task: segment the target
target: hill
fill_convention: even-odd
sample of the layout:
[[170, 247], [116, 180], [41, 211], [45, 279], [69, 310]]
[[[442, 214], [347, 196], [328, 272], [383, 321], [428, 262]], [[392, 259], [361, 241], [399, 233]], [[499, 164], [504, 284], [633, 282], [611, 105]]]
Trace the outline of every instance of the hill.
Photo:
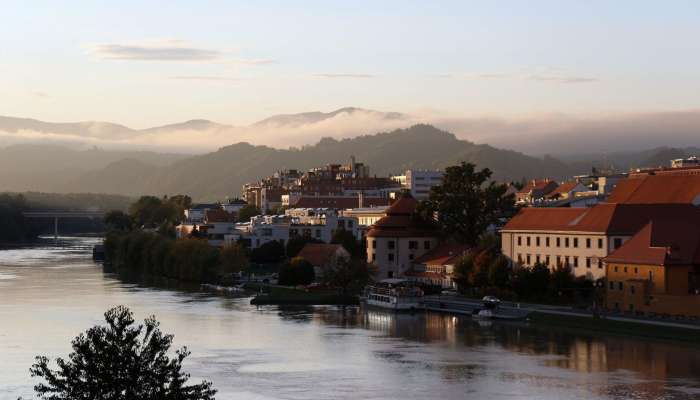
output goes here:
[[351, 155], [370, 166], [372, 174], [383, 175], [401, 172], [409, 168], [442, 168], [464, 161], [474, 162], [480, 167], [488, 167], [494, 171], [494, 178], [500, 180], [519, 180], [525, 177], [548, 176], [554, 178], [563, 178], [579, 171], [572, 171], [567, 164], [550, 157], [542, 158], [530, 157], [518, 152], [498, 149], [487, 145], [479, 145], [458, 139], [452, 134], [427, 125], [416, 125], [410, 128], [340, 140], [325, 137], [315, 145], [283, 150], [269, 147], [240, 143], [224, 147], [215, 152], [183, 159], [166, 166], [155, 168], [151, 166], [135, 167], [133, 163], [116, 163], [82, 176], [71, 182], [70, 189], [94, 192], [106, 192], [133, 195], [143, 193], [158, 195], [180, 193], [190, 194], [194, 198], [200, 200], [211, 200], [238, 195], [243, 184], [270, 174], [279, 169], [290, 168], [303, 169], [348, 160]]

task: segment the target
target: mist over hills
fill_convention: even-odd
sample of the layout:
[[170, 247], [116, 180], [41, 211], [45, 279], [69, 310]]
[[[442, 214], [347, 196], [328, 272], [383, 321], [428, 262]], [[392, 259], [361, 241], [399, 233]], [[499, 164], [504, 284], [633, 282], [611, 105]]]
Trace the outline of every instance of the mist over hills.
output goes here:
[[[238, 195], [243, 184], [255, 180], [284, 168], [307, 168], [347, 160], [352, 155], [370, 166], [372, 174], [383, 175], [402, 172], [408, 168], [442, 168], [464, 161], [474, 162], [481, 167], [490, 167], [494, 172], [494, 178], [501, 180], [518, 180], [524, 177], [547, 176], [562, 178], [575, 172], [569, 165], [551, 157], [535, 158], [514, 151], [498, 149], [487, 145], [480, 145], [458, 139], [452, 134], [428, 125], [416, 125], [410, 128], [346, 139], [323, 138], [317, 144], [284, 150], [246, 143], [240, 143], [223, 147], [215, 152], [187, 157], [180, 155], [157, 155], [145, 152], [112, 152], [97, 150], [78, 151], [59, 147], [42, 148], [25, 145], [23, 155], [5, 163], [0, 179], [0, 185], [10, 191], [35, 190], [63, 192], [88, 192], [130, 195], [187, 193], [200, 200], [220, 199]], [[0, 150], [0, 159], [6, 154], [15, 153], [16, 147]], [[41, 161], [41, 155], [52, 151], [53, 158]], [[25, 168], [34, 163], [33, 169]]]

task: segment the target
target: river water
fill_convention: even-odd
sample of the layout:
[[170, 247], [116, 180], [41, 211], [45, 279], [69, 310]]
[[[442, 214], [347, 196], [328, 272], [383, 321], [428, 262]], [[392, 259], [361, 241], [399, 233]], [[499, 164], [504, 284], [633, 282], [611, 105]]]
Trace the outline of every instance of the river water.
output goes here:
[[31, 398], [33, 381], [27, 372], [36, 355], [67, 356], [72, 337], [101, 321], [104, 310], [119, 304], [128, 305], [140, 320], [154, 313], [165, 332], [175, 334], [175, 346], [187, 345], [192, 352], [185, 365], [194, 380], [209, 379], [219, 391], [218, 399], [481, 399], [700, 399], [700, 349], [681, 344], [658, 342], [618, 336], [595, 336], [563, 330], [508, 323], [478, 323], [469, 318], [438, 314], [401, 315], [350, 308], [326, 307], [256, 307], [249, 305], [250, 298], [226, 298], [199, 292], [148, 287], [122, 282], [92, 262], [90, 251], [94, 239], [64, 238], [57, 245], [50, 241], [27, 248], [0, 250], [0, 399]]

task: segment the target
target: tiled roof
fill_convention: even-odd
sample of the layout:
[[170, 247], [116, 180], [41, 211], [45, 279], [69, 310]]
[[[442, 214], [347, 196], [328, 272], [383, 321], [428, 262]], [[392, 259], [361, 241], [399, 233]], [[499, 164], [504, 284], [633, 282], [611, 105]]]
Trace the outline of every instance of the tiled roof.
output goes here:
[[651, 220], [674, 218], [688, 218], [700, 214], [698, 208], [688, 204], [620, 204], [602, 203], [589, 208], [524, 208], [504, 226], [503, 231], [517, 230], [536, 231], [556, 231], [589, 232], [612, 234], [632, 235], [638, 231]]
[[440, 245], [413, 261], [417, 264], [434, 265], [445, 265], [453, 263], [460, 257], [469, 251], [470, 247], [462, 244], [456, 244], [446, 243]]
[[700, 264], [700, 218], [682, 219], [661, 219], [650, 222], [629, 240], [605, 258], [605, 262], [658, 265], [683, 265]]
[[619, 181], [608, 199], [609, 203], [646, 204], [697, 204], [700, 199], [700, 175], [647, 175], [624, 179]]
[[236, 222], [236, 213], [230, 213], [222, 209], [207, 209], [205, 213], [205, 218], [204, 218], [207, 223], [224, 222]]
[[349, 253], [339, 244], [309, 243], [307, 243], [298, 254], [297, 257], [303, 258], [314, 266], [318, 266], [318, 267], [326, 265], [332, 260], [339, 250], [343, 251], [345, 256], [349, 256]]
[[420, 220], [415, 213], [418, 203], [410, 194], [405, 194], [390, 206], [386, 211], [386, 216], [378, 220], [371, 228], [367, 235], [369, 237], [429, 237], [436, 236], [436, 231], [425, 222]]
[[[346, 209], [358, 208], [359, 204], [359, 199], [356, 197], [313, 197], [302, 197], [291, 207], [298, 208], [323, 208]], [[380, 207], [389, 205], [389, 200], [385, 198], [373, 197], [363, 197], [363, 207]]]
[[545, 179], [528, 181], [524, 186], [518, 193], [529, 193], [534, 190], [541, 190], [545, 188], [549, 185], [553, 183], [556, 185], [556, 183], [550, 179], [546, 178]]
[[556, 188], [554, 190], [550, 192], [548, 196], [553, 196], [557, 194], [564, 194], [568, 193], [579, 185], [579, 182], [573, 181], [569, 182], [565, 182], [561, 184]]

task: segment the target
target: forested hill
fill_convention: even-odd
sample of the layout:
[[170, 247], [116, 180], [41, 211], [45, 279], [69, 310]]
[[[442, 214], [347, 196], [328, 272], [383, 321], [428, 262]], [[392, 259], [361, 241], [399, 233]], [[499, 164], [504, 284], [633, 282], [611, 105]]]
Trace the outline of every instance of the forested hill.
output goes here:
[[519, 180], [525, 177], [542, 177], [563, 178], [579, 171], [571, 171], [567, 164], [552, 158], [541, 159], [515, 152], [459, 140], [452, 134], [427, 125], [417, 125], [410, 128], [340, 140], [324, 138], [315, 145], [283, 150], [241, 143], [224, 147], [215, 152], [183, 159], [166, 166], [158, 166], [137, 162], [116, 162], [96, 171], [83, 175], [66, 185], [65, 189], [69, 191], [96, 192], [107, 192], [131, 195], [187, 193], [197, 200], [211, 200], [237, 195], [244, 183], [258, 179], [280, 169], [291, 168], [305, 169], [330, 163], [349, 162], [350, 156], [355, 155], [356, 159], [369, 165], [372, 173], [379, 176], [401, 172], [409, 168], [443, 168], [465, 160], [493, 170], [495, 178], [501, 180]]

